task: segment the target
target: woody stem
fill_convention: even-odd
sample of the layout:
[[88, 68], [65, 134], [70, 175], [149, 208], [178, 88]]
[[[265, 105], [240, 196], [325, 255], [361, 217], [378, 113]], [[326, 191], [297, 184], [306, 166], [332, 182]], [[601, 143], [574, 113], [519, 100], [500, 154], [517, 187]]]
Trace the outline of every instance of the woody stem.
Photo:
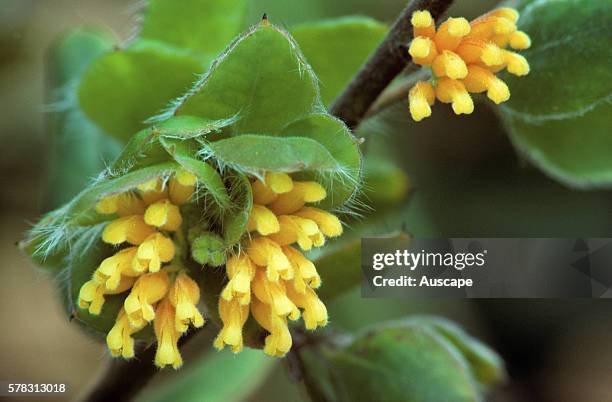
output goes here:
[[436, 21], [449, 7], [454, 0], [412, 0], [400, 14], [385, 38], [330, 108], [331, 113], [342, 120], [352, 129], [356, 128], [379, 96], [392, 81], [398, 75], [406, 68], [415, 67], [408, 52], [409, 44], [413, 37], [412, 27], [410, 22], [412, 13], [418, 10], [428, 10]]

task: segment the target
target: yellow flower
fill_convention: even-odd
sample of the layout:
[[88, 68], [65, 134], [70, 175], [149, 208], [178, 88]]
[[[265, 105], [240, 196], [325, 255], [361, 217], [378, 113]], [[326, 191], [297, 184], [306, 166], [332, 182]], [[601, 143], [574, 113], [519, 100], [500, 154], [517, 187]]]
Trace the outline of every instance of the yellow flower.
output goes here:
[[119, 216], [108, 224], [102, 233], [102, 241], [121, 248], [115, 254], [103, 260], [94, 272], [91, 280], [83, 284], [79, 292], [78, 305], [95, 315], [100, 314], [105, 300], [105, 295], [117, 294], [131, 290], [117, 316], [115, 324], [108, 334], [106, 341], [112, 355], [130, 358], [134, 356], [134, 341], [132, 336], [153, 321], [158, 343], [155, 364], [160, 367], [168, 365], [178, 368], [182, 363], [177, 344], [180, 335], [188, 329], [189, 324], [199, 328], [205, 322], [196, 306], [200, 297], [198, 285], [191, 279], [181, 265], [163, 266], [174, 260], [177, 253], [176, 232], [182, 224], [182, 216], [178, 206], [190, 200], [197, 184], [197, 177], [184, 169], [169, 177], [159, 177], [148, 181], [127, 192], [108, 196], [98, 202], [95, 208], [99, 214]]
[[457, 114], [469, 114], [473, 112], [474, 106], [470, 93], [486, 92], [489, 99], [497, 104], [507, 101], [510, 97], [510, 92], [506, 84], [494, 74], [505, 68], [512, 74], [519, 76], [529, 74], [529, 64], [523, 56], [505, 49], [508, 46], [518, 50], [530, 48], [531, 42], [529, 36], [525, 33], [517, 30], [516, 23], [519, 17], [518, 11], [509, 8], [498, 8], [470, 22], [463, 18], [449, 18], [436, 29], [434, 20], [428, 11], [414, 11], [411, 20], [414, 34], [414, 38], [410, 45], [409, 52], [415, 64], [431, 67], [433, 78], [429, 81], [418, 81], [409, 92], [410, 112], [413, 119], [418, 122], [431, 115], [431, 108], [436, 98], [443, 103], [451, 103], [453, 111]]
[[178, 205], [182, 205], [190, 200], [194, 192], [197, 181], [197, 177], [192, 173], [185, 170], [180, 170], [169, 182], [169, 198], [172, 203]]
[[200, 298], [200, 289], [196, 282], [184, 273], [180, 273], [175, 280], [168, 296], [172, 304], [175, 308], [175, 326], [177, 331], [181, 333], [186, 332], [190, 323], [197, 328], [202, 327], [205, 322], [201, 314], [196, 307]]
[[243, 347], [242, 329], [249, 315], [249, 306], [240, 303], [238, 299], [234, 298], [230, 301], [220, 297], [218, 307], [220, 317], [223, 323], [223, 327], [216, 338], [213, 345], [221, 351], [228, 344], [231, 348], [232, 352], [237, 353], [241, 351]]
[[161, 199], [148, 206], [145, 212], [144, 218], [144, 222], [149, 225], [168, 231], [176, 231], [180, 226], [182, 222], [182, 218], [178, 206], [173, 204], [167, 199]]
[[245, 255], [238, 255], [230, 257], [226, 264], [227, 275], [230, 280], [221, 293], [221, 297], [227, 301], [231, 301], [235, 298], [239, 299], [240, 304], [247, 305], [250, 303], [251, 289], [251, 282], [255, 276], [256, 268], [249, 257]]
[[224, 325], [215, 342], [215, 347], [221, 349], [226, 345], [231, 346], [233, 353], [242, 349], [242, 328], [249, 315], [249, 309], [257, 323], [269, 333], [265, 341], [264, 352], [272, 356], [284, 356], [293, 344], [286, 320], [297, 320], [301, 317], [300, 308], [303, 312], [306, 329], [314, 329], [327, 323], [327, 310], [313, 290], [322, 284], [315, 267], [294, 245], [306, 250], [323, 245], [326, 237], [337, 237], [343, 232], [339, 218], [327, 212], [305, 204], [322, 201], [326, 196], [326, 191], [319, 183], [308, 181], [294, 181], [288, 174], [267, 172], [262, 180], [256, 179], [251, 182], [254, 203], [248, 225], [251, 236], [242, 246], [245, 251], [230, 258], [226, 267], [229, 280], [219, 299], [219, 313]]
[[135, 245], [142, 243], [146, 238], [155, 232], [155, 229], [146, 223], [142, 215], [129, 215], [115, 220], [104, 229], [102, 236], [104, 242], [114, 245], [119, 245], [125, 242]]
[[169, 364], [176, 369], [182, 365], [182, 359], [178, 347], [178, 340], [181, 334], [176, 330], [175, 319], [175, 309], [169, 298], [164, 298], [160, 303], [156, 311], [157, 317], [154, 323], [154, 328], [158, 343], [155, 358], [155, 363], [158, 367], [162, 368]]
[[138, 246], [137, 257], [140, 261], [140, 263], [147, 266], [149, 272], [156, 272], [160, 270], [162, 263], [170, 262], [173, 259], [175, 252], [174, 242], [169, 238], [158, 232], [156, 232], [145, 239], [143, 243]]
[[264, 350], [267, 355], [282, 357], [289, 351], [292, 345], [292, 338], [288, 328], [286, 317], [277, 315], [273, 312], [271, 307], [267, 304], [255, 299], [251, 305], [251, 311], [255, 319], [260, 326], [270, 333], [265, 339]]
[[106, 340], [107, 344], [112, 356], [116, 357], [121, 356], [126, 359], [134, 357], [134, 341], [132, 337], [133, 334], [141, 330], [145, 326], [135, 326], [130, 323], [124, 309], [122, 308], [119, 313], [116, 322], [107, 335]]
[[146, 322], [151, 322], [155, 317], [155, 312], [154, 305], [165, 296], [169, 288], [169, 279], [168, 274], [164, 271], [146, 274], [139, 277], [136, 281], [130, 293], [124, 302], [124, 309], [132, 326], [143, 326]]
[[87, 281], [81, 288], [79, 292], [78, 303], [80, 308], [84, 309], [88, 309], [89, 313], [93, 315], [99, 315], [105, 301], [105, 295], [110, 295], [122, 293], [131, 288], [136, 278], [122, 276], [118, 285], [115, 289], [111, 290], [106, 287], [104, 283], [99, 283], [95, 280]]

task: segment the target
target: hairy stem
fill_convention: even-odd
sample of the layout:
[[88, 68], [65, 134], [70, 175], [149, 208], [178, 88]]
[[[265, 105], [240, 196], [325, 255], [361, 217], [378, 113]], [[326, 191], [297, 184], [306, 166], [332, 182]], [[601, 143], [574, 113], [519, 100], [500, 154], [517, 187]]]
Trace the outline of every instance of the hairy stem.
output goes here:
[[342, 120], [352, 129], [357, 127], [375, 101], [396, 76], [402, 72], [411, 62], [411, 58], [408, 52], [410, 42], [413, 36], [410, 19], [413, 11], [428, 9], [436, 21], [444, 13], [453, 2], [453, 0], [412, 0], [401, 13], [391, 28], [387, 36], [362, 67], [343, 92], [329, 109], [331, 113]]

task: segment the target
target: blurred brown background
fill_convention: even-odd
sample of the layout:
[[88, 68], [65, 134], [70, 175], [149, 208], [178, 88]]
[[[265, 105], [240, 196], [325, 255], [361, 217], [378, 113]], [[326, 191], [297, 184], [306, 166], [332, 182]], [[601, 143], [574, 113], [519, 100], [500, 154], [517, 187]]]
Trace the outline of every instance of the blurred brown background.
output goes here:
[[[69, 388], [68, 395], [44, 397], [48, 401], [67, 400], [76, 396], [105, 364], [105, 346], [90, 339], [68, 322], [49, 277], [36, 271], [14, 245], [40, 214], [47, 168], [49, 139], [44, 134], [44, 58], [47, 47], [59, 33], [72, 26], [93, 24], [109, 27], [123, 40], [131, 33], [133, 19], [133, 2], [118, 0], [0, 0], [0, 192], [0, 323], [0, 379], [18, 382], [66, 382]], [[608, 380], [612, 374], [612, 305], [601, 301], [495, 301], [485, 302], [455, 301], [361, 300], [355, 291], [333, 305], [331, 312], [337, 325], [351, 330], [367, 324], [362, 318], [369, 311], [380, 319], [393, 318], [409, 313], [435, 313], [444, 315], [465, 325], [469, 331], [487, 341], [504, 355], [515, 380], [491, 398], [502, 401], [606, 402], [612, 400], [612, 384]], [[423, 127], [428, 137], [416, 140], [425, 154], [442, 154], [465, 161], [477, 155], [488, 155], [481, 164], [497, 165], [501, 160], [518, 168], [522, 163], [514, 155], [494, 115], [485, 108], [460, 123], [442, 109], [434, 111], [452, 125], [444, 132], [434, 123]], [[401, 0], [367, 1], [338, 1], [253, 1], [252, 14], [257, 17], [266, 10], [275, 22], [287, 25], [322, 15], [369, 14], [389, 23], [402, 6]], [[302, 399], [302, 394], [291, 383], [283, 369], [279, 368], [253, 397], [253, 401]], [[476, 131], [469, 153], [459, 155], [454, 143], [440, 149], [435, 140], [448, 133], [451, 127], [453, 136]], [[496, 3], [495, 1], [457, 1], [453, 14], [472, 16]], [[388, 113], [408, 116], [405, 104]], [[577, 217], [576, 226], [587, 231], [581, 223], [590, 219]], [[549, 182], [554, 191], [565, 192], [559, 185]], [[488, 136], [484, 146], [477, 135]]]

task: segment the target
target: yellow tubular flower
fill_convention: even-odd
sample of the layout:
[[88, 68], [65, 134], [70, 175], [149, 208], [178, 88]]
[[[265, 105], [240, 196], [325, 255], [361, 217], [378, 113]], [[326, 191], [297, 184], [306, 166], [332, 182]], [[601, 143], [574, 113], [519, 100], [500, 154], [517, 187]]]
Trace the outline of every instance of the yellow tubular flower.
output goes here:
[[124, 309], [122, 308], [119, 313], [115, 324], [107, 335], [106, 340], [107, 344], [112, 356], [116, 357], [121, 356], [127, 359], [134, 357], [134, 341], [132, 337], [133, 334], [141, 330], [145, 326], [133, 326], [129, 321]]
[[99, 315], [105, 301], [105, 295], [110, 295], [122, 293], [131, 288], [136, 278], [122, 276], [116, 288], [110, 290], [105, 285], [94, 280], [87, 281], [80, 289], [78, 299], [78, 304], [81, 309], [88, 309], [89, 313], [93, 315]]
[[316, 222], [310, 219], [306, 219], [299, 216], [287, 215], [283, 215], [279, 217], [280, 226], [280, 230], [276, 233], [269, 236], [271, 240], [282, 246], [297, 242], [303, 250], [309, 250], [313, 247], [314, 240], [319, 238], [320, 233], [319, 228]]
[[442, 24], [440, 26], [435, 35], [434, 39], [438, 51], [445, 50], [454, 50], [460, 43], [463, 37], [467, 36], [470, 33], [471, 29], [469, 22], [464, 18], [449, 18]]
[[270, 334], [265, 338], [264, 352], [271, 356], [283, 357], [289, 351], [292, 345], [292, 339], [288, 327], [286, 318], [274, 314], [270, 306], [255, 299], [251, 304], [251, 311], [253, 316], [260, 326], [267, 330]]
[[126, 193], [116, 194], [104, 198], [96, 204], [95, 210], [101, 214], [113, 214], [115, 213], [121, 216], [135, 215], [144, 213], [145, 205], [142, 199], [132, 193], [128, 192]]
[[444, 103], [452, 103], [453, 111], [457, 114], [470, 114], [473, 112], [474, 106], [471, 98], [465, 87], [461, 81], [455, 80], [448, 78], [443, 78], [438, 81], [436, 91], [437, 99]]
[[204, 326], [204, 320], [201, 314], [196, 307], [200, 298], [200, 293], [199, 286], [186, 273], [180, 273], [177, 277], [172, 287], [168, 296], [172, 304], [175, 308], [175, 326], [177, 331], [182, 333], [187, 331], [189, 324], [197, 328]]
[[297, 292], [304, 293], [307, 286], [314, 288], [318, 288], [321, 284], [321, 279], [317, 272], [314, 264], [304, 256], [304, 255], [294, 248], [285, 246], [283, 247], [283, 251], [290, 261], [294, 271], [294, 275], [293, 286]]
[[174, 205], [167, 199], [162, 199], [148, 206], [145, 212], [144, 221], [149, 225], [154, 226], [167, 231], [176, 231], [182, 223], [182, 218], [178, 206]]
[[431, 15], [428, 11], [415, 11], [412, 15], [411, 19], [411, 23], [413, 27], [414, 38], [421, 36], [430, 38], [434, 38], [436, 31], [435, 26], [435, 22]]
[[124, 302], [124, 308], [130, 322], [134, 326], [142, 326], [147, 322], [151, 322], [155, 317], [155, 311], [153, 305], [163, 298], [169, 290], [169, 279], [168, 274], [164, 271], [154, 273], [146, 274], [139, 277], [136, 281], [130, 293]]
[[318, 182], [294, 182], [292, 190], [288, 192], [279, 194], [276, 200], [269, 204], [269, 208], [277, 215], [284, 215], [293, 213], [302, 208], [307, 203], [312, 203], [322, 201], [326, 196], [326, 191]]
[[248, 231], [256, 231], [263, 235], [268, 235], [279, 231], [279, 221], [274, 213], [264, 206], [255, 204], [252, 209], [249, 217], [248, 224]]
[[409, 53], [413, 59], [414, 63], [421, 65], [429, 65], [435, 60], [438, 55], [438, 51], [434, 42], [431, 38], [420, 36], [422, 37], [415, 37], [411, 43], [409, 49]]
[[93, 275], [93, 280], [100, 284], [104, 284], [107, 290], [115, 290], [118, 286], [122, 277], [122, 276], [135, 277], [139, 276], [143, 272], [134, 269], [133, 261], [136, 255], [137, 247], [130, 247], [120, 251], [114, 255], [103, 260], [99, 267], [96, 270]]
[[155, 232], [154, 228], [145, 223], [142, 215], [129, 215], [131, 216], [122, 217], [112, 222], [106, 226], [102, 234], [102, 240], [107, 243], [114, 245], [118, 245], [127, 242], [134, 245], [137, 245], [141, 243], [149, 236]]
[[227, 301], [231, 301], [237, 297], [241, 305], [247, 305], [250, 303], [251, 291], [251, 283], [255, 275], [256, 268], [249, 257], [244, 254], [243, 254], [230, 257], [226, 264], [227, 273], [229, 281], [221, 293], [221, 297]]
[[414, 37], [408, 49], [414, 63], [432, 68], [433, 77], [430, 82], [417, 82], [409, 93], [410, 112], [413, 119], [418, 122], [431, 115], [431, 108], [436, 98], [444, 103], [452, 103], [453, 111], [457, 114], [471, 114], [474, 108], [472, 100], [468, 92], [487, 92], [487, 96], [496, 103], [504, 102], [510, 98], [509, 87], [494, 75], [505, 68], [512, 74], [519, 76], [529, 74], [529, 64], [523, 56], [505, 49], [508, 45], [512, 49], [528, 49], [531, 45], [531, 40], [525, 32], [518, 31], [516, 25], [520, 14], [516, 10], [507, 7], [494, 10], [468, 23], [464, 18], [449, 18], [436, 29], [430, 13], [426, 10], [414, 12], [411, 20], [413, 27]]
[[303, 293], [298, 292], [293, 286], [287, 286], [287, 293], [290, 299], [299, 307], [303, 309], [303, 317], [306, 329], [313, 330], [320, 326], [324, 326], [327, 324], [328, 318], [327, 310], [325, 306], [320, 300], [316, 294], [311, 288], [307, 287]]
[[243, 347], [242, 329], [249, 315], [249, 309], [248, 305], [243, 305], [235, 298], [230, 301], [220, 297], [219, 302], [219, 314], [224, 326], [213, 343], [216, 349], [222, 350], [226, 344], [231, 347], [232, 352], [237, 353], [241, 351]]
[[156, 311], [156, 318], [154, 322], [154, 328], [158, 343], [155, 358], [155, 365], [161, 368], [171, 364], [173, 368], [178, 369], [182, 364], [182, 359], [178, 347], [178, 340], [181, 334], [176, 330], [175, 317], [175, 309], [169, 298], [164, 298], [159, 304]]
[[466, 89], [470, 92], [477, 93], [487, 91], [487, 97], [497, 104], [504, 102], [509, 99], [510, 95], [509, 89], [505, 83], [494, 75], [493, 73], [485, 68], [475, 65], [469, 66], [469, 73], [464, 82]]
[[409, 94], [410, 112], [413, 119], [418, 122], [431, 115], [431, 107], [435, 101], [435, 92], [433, 86], [428, 82], [420, 81], [411, 89]]
[[165, 185], [165, 181], [161, 178], [156, 178], [141, 184], [137, 187], [140, 192], [141, 197], [147, 205], [149, 205], [161, 200], [168, 198], [168, 189]]
[[269, 334], [266, 338], [264, 352], [272, 356], [284, 356], [290, 349], [292, 341], [286, 320], [297, 320], [301, 317], [300, 308], [305, 312], [304, 322], [307, 329], [314, 329], [327, 323], [327, 310], [313, 290], [322, 284], [314, 264], [295, 248], [294, 243], [304, 250], [323, 245], [326, 237], [335, 237], [341, 235], [343, 230], [340, 220], [330, 213], [305, 204], [319, 202], [327, 196], [326, 191], [319, 183], [311, 181], [295, 181], [287, 174], [266, 172], [264, 180], [251, 180], [254, 204], [249, 223], [250, 237], [243, 244], [244, 253], [230, 257], [226, 265], [229, 280], [219, 299], [219, 312], [224, 325], [215, 342], [215, 347], [221, 349], [228, 344], [235, 353], [242, 348], [242, 328], [250, 311], [255, 319]]
[[300, 313], [296, 306], [287, 296], [286, 291], [286, 287], [283, 281], [269, 281], [265, 274], [262, 270], [257, 270], [252, 285], [254, 295], [256, 296], [258, 300], [270, 306], [273, 313], [279, 316], [287, 316], [292, 320], [298, 320]]
[[277, 194], [281, 194], [289, 192], [293, 189], [293, 182], [291, 178], [288, 174], [284, 173], [267, 172], [265, 176], [265, 183], [273, 192]]
[[158, 232], [149, 236], [143, 243], [138, 246], [137, 257], [143, 265], [148, 267], [149, 272], [156, 272], [160, 270], [162, 263], [170, 262], [174, 258], [175, 252], [174, 242], [169, 238]]
[[[104, 227], [101, 238], [104, 242], [121, 247], [115, 254], [104, 259], [92, 274], [92, 279], [84, 283], [79, 291], [78, 306], [95, 315], [100, 314], [107, 295], [113, 295], [130, 290], [112, 328], [107, 335], [106, 341], [112, 356], [134, 357], [134, 342], [131, 336], [152, 321], [158, 342], [155, 363], [159, 368], [168, 365], [178, 368], [182, 363], [177, 344], [179, 338], [191, 323], [195, 328], [204, 325], [204, 318], [196, 307], [200, 298], [200, 289], [181, 267], [163, 267], [177, 257], [179, 243], [174, 242], [180, 238], [173, 233], [181, 227], [182, 219], [178, 206], [191, 200], [197, 184], [197, 177], [185, 169], [175, 173], [152, 179], [128, 191], [104, 197], [95, 206], [96, 212], [103, 214], [114, 214], [119, 216]], [[238, 294], [242, 286], [237, 279], [235, 289]]]
[[291, 265], [289, 261], [282, 251], [281, 247], [275, 242], [266, 237], [259, 237], [252, 240], [249, 244], [247, 249], [247, 253], [250, 259], [257, 265], [262, 267], [266, 267], [266, 273], [270, 281], [277, 281], [281, 277], [284, 279], [291, 279], [293, 275]]

